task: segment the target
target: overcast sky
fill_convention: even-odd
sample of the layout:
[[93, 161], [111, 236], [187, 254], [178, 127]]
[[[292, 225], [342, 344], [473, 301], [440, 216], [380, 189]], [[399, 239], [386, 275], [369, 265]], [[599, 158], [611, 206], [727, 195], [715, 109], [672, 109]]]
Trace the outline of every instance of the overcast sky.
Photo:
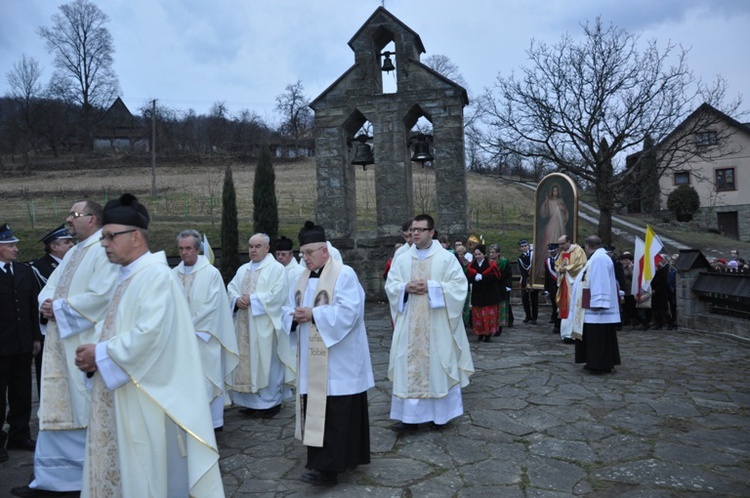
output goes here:
[[[169, 108], [207, 113], [214, 102], [223, 101], [233, 116], [244, 108], [256, 112], [269, 123], [276, 124], [275, 99], [289, 84], [301, 80], [308, 98], [315, 98], [353, 64], [354, 56], [347, 42], [382, 2], [377, 0], [99, 0], [95, 2], [110, 18], [108, 26], [114, 41], [114, 69], [119, 78], [123, 100], [134, 114], [153, 98]], [[555, 44], [565, 32], [577, 37], [581, 34], [580, 23], [601, 16], [606, 24], [612, 23], [631, 32], [641, 34], [644, 40], [655, 38], [662, 49], [670, 41], [690, 49], [688, 65], [702, 80], [712, 80], [720, 73], [729, 83], [731, 97], [744, 96], [743, 110], [750, 110], [750, 65], [746, 54], [750, 41], [750, 0], [386, 0], [384, 7], [419, 34], [427, 52], [421, 56], [444, 54], [458, 66], [472, 96], [492, 85], [499, 72], [506, 76], [526, 63], [526, 51], [532, 38]], [[39, 26], [52, 26], [51, 18], [63, 0], [3, 0], [0, 26], [0, 96], [8, 93], [7, 74], [24, 53], [37, 59], [42, 67], [45, 85], [53, 72], [52, 61], [38, 33]]]

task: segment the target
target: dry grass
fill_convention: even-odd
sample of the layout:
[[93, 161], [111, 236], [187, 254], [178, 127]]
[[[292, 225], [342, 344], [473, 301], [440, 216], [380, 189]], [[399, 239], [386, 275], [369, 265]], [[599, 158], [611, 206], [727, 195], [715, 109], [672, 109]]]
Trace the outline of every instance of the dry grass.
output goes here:
[[[157, 196], [151, 198], [151, 170], [148, 159], [120, 158], [108, 156], [85, 159], [77, 158], [58, 164], [56, 169], [47, 164], [28, 177], [4, 173], [0, 188], [3, 210], [0, 223], [8, 222], [20, 238], [21, 259], [37, 258], [42, 249], [38, 241], [46, 232], [60, 224], [74, 201], [87, 196], [101, 202], [129, 191], [140, 198], [152, 215], [152, 247], [176, 255], [174, 237], [181, 229], [194, 228], [206, 233], [213, 245], [220, 245], [221, 192], [226, 164], [231, 164], [236, 187], [241, 251], [245, 250], [245, 239], [252, 231], [252, 198], [255, 164], [217, 160], [203, 164], [157, 165]], [[516, 255], [518, 239], [532, 236], [533, 192], [508, 179], [467, 173], [469, 231], [484, 236], [486, 243], [498, 243], [505, 254]], [[297, 162], [274, 161], [280, 220], [280, 233], [293, 238], [306, 219], [314, 219], [317, 199], [315, 161], [311, 159]], [[690, 246], [703, 249], [706, 254], [719, 255], [727, 253], [729, 247], [738, 247], [744, 254], [750, 250], [750, 244], [728, 239], [691, 225], [662, 223], [658, 219], [630, 218], [639, 225], [650, 223], [657, 232], [674, 238]], [[366, 171], [356, 169], [358, 229], [372, 231], [376, 228], [375, 171], [375, 165]], [[436, 213], [434, 170], [415, 165], [413, 169], [414, 212]], [[580, 219], [579, 236], [595, 232], [597, 227]], [[631, 245], [624, 239], [615, 239], [614, 244], [621, 248]]]
[[[4, 211], [0, 221], [9, 223], [21, 239], [21, 259], [34, 258], [41, 250], [37, 241], [42, 235], [62, 222], [72, 203], [87, 196], [102, 203], [125, 192], [131, 192], [140, 198], [152, 215], [152, 246], [174, 254], [174, 234], [185, 228], [194, 228], [207, 233], [214, 245], [220, 245], [221, 190], [226, 163], [195, 165], [157, 165], [157, 196], [151, 197], [151, 168], [147, 166], [133, 166], [126, 161], [120, 166], [109, 161], [105, 166], [71, 166], [66, 169], [36, 171], [29, 177], [8, 175], [0, 185]], [[469, 218], [471, 231], [485, 235], [486, 242], [499, 242], [504, 250], [513, 254], [517, 238], [530, 236], [533, 193], [499, 178], [468, 174], [468, 189], [470, 207]], [[274, 164], [280, 220], [280, 233], [293, 237], [301, 224], [308, 219], [314, 219], [317, 197], [314, 159], [298, 162], [278, 162]], [[237, 196], [242, 251], [245, 237], [252, 231], [252, 195], [255, 164], [231, 163]], [[357, 216], [359, 229], [370, 230], [375, 229], [376, 213], [374, 166], [367, 171], [357, 170]], [[415, 166], [413, 173], [415, 212], [435, 212], [434, 170]]]

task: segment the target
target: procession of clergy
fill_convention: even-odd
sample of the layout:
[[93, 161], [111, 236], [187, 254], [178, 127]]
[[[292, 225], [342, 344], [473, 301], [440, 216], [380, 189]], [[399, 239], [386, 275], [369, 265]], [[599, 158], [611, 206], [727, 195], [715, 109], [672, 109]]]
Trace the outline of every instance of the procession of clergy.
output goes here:
[[[224, 407], [235, 403], [248, 418], [272, 418], [286, 401], [295, 407], [295, 435], [308, 450], [303, 481], [315, 485], [336, 485], [339, 474], [370, 462], [369, 420], [367, 390], [375, 386], [364, 320], [365, 293], [353, 269], [343, 264], [340, 253], [327, 241], [324, 228], [308, 220], [298, 233], [301, 264], [294, 257], [292, 240], [284, 237], [272, 243], [266, 234], [253, 234], [248, 243], [250, 261], [240, 267], [226, 289], [219, 271], [201, 254], [201, 235], [192, 229], [180, 232], [176, 238], [182, 263], [170, 270], [164, 253], [149, 251], [149, 212], [133, 195], [125, 194], [102, 207], [90, 200], [77, 201], [56, 234], [77, 240], [48, 277], [38, 297], [38, 309], [45, 324], [38, 435], [35, 445], [33, 481], [10, 491], [16, 496], [154, 496], [224, 497], [215, 432], [222, 430]], [[462, 391], [474, 370], [462, 313], [469, 285], [458, 259], [435, 240], [435, 222], [429, 215], [419, 215], [410, 223], [411, 241], [395, 254], [385, 283], [394, 329], [387, 376], [393, 383], [391, 414], [396, 431], [440, 430], [463, 413]], [[0, 246], [15, 247], [16, 238], [6, 224], [0, 235]], [[9, 416], [15, 407], [11, 403], [8, 419], [11, 433], [21, 434]]]

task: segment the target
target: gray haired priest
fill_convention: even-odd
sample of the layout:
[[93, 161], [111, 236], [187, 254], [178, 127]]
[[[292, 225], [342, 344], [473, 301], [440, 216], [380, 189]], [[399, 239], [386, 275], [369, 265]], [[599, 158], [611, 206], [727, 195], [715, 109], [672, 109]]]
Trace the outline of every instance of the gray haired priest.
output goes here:
[[308, 221], [299, 232], [300, 252], [307, 269], [297, 280], [290, 290], [288, 302], [284, 314], [284, 330], [290, 333], [294, 330], [298, 332], [296, 437], [307, 447], [307, 461], [302, 480], [311, 484], [328, 486], [337, 484], [339, 473], [354, 469], [359, 465], [370, 463], [370, 447], [367, 390], [375, 386], [364, 320], [364, 291], [353, 269], [334, 259], [329, 252], [324, 228]]
[[193, 331], [193, 323], [184, 291], [170, 270], [163, 252], [151, 253], [149, 249], [149, 216], [147, 210], [131, 194], [123, 194], [119, 199], [108, 202], [104, 209], [104, 223], [101, 240], [110, 261], [120, 266], [119, 283], [103, 320], [97, 326], [98, 344], [82, 344], [76, 351], [75, 364], [83, 371], [93, 374], [91, 413], [84, 462], [82, 497], [102, 496], [146, 497], [159, 496], [224, 497], [218, 461], [219, 456], [214, 434], [203, 372], [199, 350]]

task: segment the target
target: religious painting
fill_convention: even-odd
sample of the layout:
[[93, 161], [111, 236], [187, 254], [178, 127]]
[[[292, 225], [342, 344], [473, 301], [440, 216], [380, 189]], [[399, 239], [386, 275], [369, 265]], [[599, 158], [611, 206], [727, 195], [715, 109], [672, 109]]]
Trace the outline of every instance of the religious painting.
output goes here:
[[568, 235], [575, 244], [577, 240], [578, 204], [577, 195], [577, 189], [571, 178], [561, 173], [553, 173], [544, 177], [537, 186], [535, 197], [534, 242], [533, 260], [531, 272], [531, 286], [536, 289], [544, 290], [545, 268], [545, 260], [548, 256], [548, 244], [557, 242], [562, 235]]

